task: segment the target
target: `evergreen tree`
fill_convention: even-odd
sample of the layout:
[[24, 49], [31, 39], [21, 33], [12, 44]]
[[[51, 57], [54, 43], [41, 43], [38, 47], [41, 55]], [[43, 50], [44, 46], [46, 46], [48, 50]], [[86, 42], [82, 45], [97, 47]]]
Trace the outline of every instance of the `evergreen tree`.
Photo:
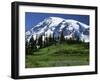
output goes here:
[[60, 38], [60, 43], [61, 43], [65, 41], [64, 35], [62, 30]]
[[53, 40], [51, 36], [51, 33], [48, 39], [50, 40], [48, 41], [49, 45], [51, 45]]
[[52, 42], [54, 45], [56, 43], [54, 34], [53, 33]]
[[29, 54], [29, 45], [27, 41], [25, 41], [25, 49], [26, 55]]
[[43, 44], [42, 41], [42, 35], [40, 35], [38, 39], [38, 46], [40, 46], [40, 48], [41, 48]]
[[36, 42], [33, 37], [33, 35], [30, 39], [29, 44], [30, 53], [31, 51], [33, 53], [34, 50], [35, 52], [36, 48]]
[[45, 46], [48, 46], [49, 44], [49, 40], [47, 36], [45, 39]]

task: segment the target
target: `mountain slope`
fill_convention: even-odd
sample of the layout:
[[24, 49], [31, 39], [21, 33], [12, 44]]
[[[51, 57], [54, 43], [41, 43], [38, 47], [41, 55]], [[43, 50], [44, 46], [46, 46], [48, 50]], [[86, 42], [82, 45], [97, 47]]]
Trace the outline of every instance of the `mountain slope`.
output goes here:
[[62, 31], [63, 31], [64, 37], [68, 39], [73, 37], [76, 38], [78, 37], [81, 41], [88, 42], [89, 42], [89, 26], [85, 24], [75, 20], [69, 19], [65, 19], [58, 17], [50, 17], [43, 20], [43, 21], [39, 23], [35, 26], [25, 33], [26, 39], [27, 40], [29, 41], [31, 37], [31, 36], [35, 36], [34, 37], [36, 40], [36, 36], [42, 35], [47, 37], [51, 35], [51, 36], [55, 35], [53, 36], [56, 37], [60, 36]]

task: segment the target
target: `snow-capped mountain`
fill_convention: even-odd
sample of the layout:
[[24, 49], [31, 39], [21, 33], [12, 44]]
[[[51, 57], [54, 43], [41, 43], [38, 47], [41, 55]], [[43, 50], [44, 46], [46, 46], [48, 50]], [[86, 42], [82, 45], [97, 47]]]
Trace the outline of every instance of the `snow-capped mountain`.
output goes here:
[[35, 36], [33, 37], [36, 38], [36, 36], [43, 35], [43, 36], [47, 36], [47, 37], [51, 35], [55, 35], [53, 36], [56, 37], [60, 36], [62, 31], [63, 31], [64, 37], [68, 39], [73, 37], [74, 35], [74, 38], [77, 37], [82, 41], [87, 42], [89, 42], [89, 28], [91, 28], [87, 25], [81, 22], [71, 19], [65, 19], [58, 17], [50, 17], [43, 20], [43, 21], [39, 23], [35, 26], [32, 27], [34, 28], [32, 28], [25, 33], [26, 39], [26, 40], [30, 40], [31, 36]]

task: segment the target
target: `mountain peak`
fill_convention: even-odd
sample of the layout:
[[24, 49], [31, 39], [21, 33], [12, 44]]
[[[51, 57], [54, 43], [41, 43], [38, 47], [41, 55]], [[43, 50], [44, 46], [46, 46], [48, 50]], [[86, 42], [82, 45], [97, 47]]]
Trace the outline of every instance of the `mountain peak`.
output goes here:
[[53, 17], [49, 17], [45, 20], [47, 20], [51, 19], [53, 21], [60, 22], [64, 21], [68, 22], [72, 22], [76, 23], [78, 21], [71, 19], [66, 19], [58, 17], [55, 17], [51, 16]]
[[62, 20], [64, 19], [59, 17], [55, 17], [51, 16], [53, 17], [47, 17], [50, 18], [53, 20]]
[[66, 19], [58, 17], [49, 17], [45, 19], [41, 22], [28, 31], [26, 33], [26, 39], [31, 39], [29, 38], [33, 35], [37, 36], [35, 35], [44, 35], [49, 36], [54, 34], [56, 36], [54, 37], [60, 36], [60, 35], [63, 30], [64, 36], [70, 38], [68, 37], [72, 37], [73, 34], [75, 37], [79, 37], [81, 39], [79, 40], [86, 41], [84, 40], [89, 41], [89, 26], [85, 24], [75, 20], [71, 19]]

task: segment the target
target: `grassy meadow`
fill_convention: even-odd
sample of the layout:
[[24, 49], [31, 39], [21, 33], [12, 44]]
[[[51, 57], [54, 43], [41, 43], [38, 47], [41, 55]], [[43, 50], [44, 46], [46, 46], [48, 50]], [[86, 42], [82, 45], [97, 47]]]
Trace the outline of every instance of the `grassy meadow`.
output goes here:
[[54, 44], [50, 46], [39, 49], [37, 51], [33, 52], [31, 53], [33, 54], [29, 54], [27, 55], [26, 53], [26, 55], [25, 59], [26, 57], [25, 64], [26, 68], [30, 68], [41, 67], [54, 67], [58, 66], [56, 67], [61, 66], [78, 66], [85, 65], [89, 65], [89, 48], [88, 44], [84, 43], [77, 43], [73, 44], [61, 43], [63, 44], [56, 43], [58, 44]]

